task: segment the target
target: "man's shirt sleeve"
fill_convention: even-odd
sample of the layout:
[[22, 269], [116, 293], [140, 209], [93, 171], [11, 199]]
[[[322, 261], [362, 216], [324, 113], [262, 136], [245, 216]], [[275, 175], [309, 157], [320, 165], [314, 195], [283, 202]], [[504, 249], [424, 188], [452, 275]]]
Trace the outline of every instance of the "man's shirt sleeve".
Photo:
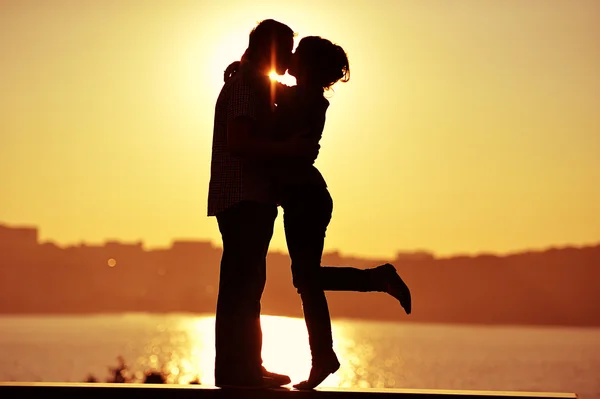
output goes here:
[[255, 94], [249, 85], [245, 83], [240, 79], [233, 83], [231, 89], [227, 105], [227, 122], [233, 121], [235, 118], [242, 117], [247, 117], [252, 119], [256, 119], [256, 104], [257, 100]]

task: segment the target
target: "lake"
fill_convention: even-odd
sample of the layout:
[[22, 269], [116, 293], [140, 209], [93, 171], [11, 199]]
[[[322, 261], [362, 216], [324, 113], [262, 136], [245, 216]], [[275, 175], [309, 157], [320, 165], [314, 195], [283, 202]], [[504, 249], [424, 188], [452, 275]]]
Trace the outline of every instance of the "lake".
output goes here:
[[[353, 320], [334, 320], [334, 345], [343, 367], [323, 383], [323, 387], [362, 387], [544, 391], [577, 392], [582, 399], [600, 399], [600, 328], [511, 327], [369, 322]], [[141, 379], [144, 371], [163, 369], [169, 373], [169, 383], [187, 383], [198, 377], [202, 384], [213, 384], [214, 338], [214, 315], [156, 314], [124, 314], [118, 315], [64, 316], [0, 316], [0, 381], [84, 381], [90, 373], [103, 381], [109, 377], [109, 368], [117, 365], [117, 356], [122, 356], [134, 375]], [[306, 329], [303, 319], [272, 316], [262, 316], [264, 366], [273, 371], [287, 373], [295, 383], [306, 378], [310, 369], [310, 359]]]

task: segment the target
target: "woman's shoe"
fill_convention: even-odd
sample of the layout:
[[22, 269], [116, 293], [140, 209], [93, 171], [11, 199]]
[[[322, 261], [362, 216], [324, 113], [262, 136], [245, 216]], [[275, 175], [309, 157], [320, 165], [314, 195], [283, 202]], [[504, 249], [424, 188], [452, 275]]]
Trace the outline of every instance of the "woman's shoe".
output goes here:
[[324, 381], [329, 375], [335, 373], [340, 367], [340, 363], [334, 353], [332, 357], [325, 361], [315, 361], [312, 366], [308, 380], [303, 381], [297, 384], [293, 385], [293, 387], [299, 390], [312, 390]]
[[397, 299], [405, 310], [406, 314], [410, 314], [412, 309], [411, 298], [411, 294], [409, 288], [398, 274], [395, 268], [392, 264], [387, 263], [369, 270], [371, 271], [371, 283], [375, 291], [385, 292]]

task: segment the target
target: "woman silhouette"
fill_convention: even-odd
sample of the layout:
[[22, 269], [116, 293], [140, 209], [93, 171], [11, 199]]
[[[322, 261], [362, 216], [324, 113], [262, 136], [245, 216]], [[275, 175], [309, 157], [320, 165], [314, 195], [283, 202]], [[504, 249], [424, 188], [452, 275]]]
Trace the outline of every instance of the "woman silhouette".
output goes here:
[[[333, 203], [324, 178], [314, 165], [315, 157], [277, 159], [271, 166], [273, 191], [284, 211], [284, 225], [287, 244], [292, 263], [293, 283], [301, 296], [312, 358], [312, 368], [308, 379], [293, 386], [298, 389], [313, 389], [340, 367], [333, 345], [330, 316], [324, 290], [337, 291], [386, 292], [398, 300], [408, 315], [411, 311], [411, 297], [409, 289], [390, 263], [366, 270], [349, 267], [331, 267], [321, 266], [326, 231], [332, 215]], [[297, 85], [292, 87], [279, 85], [277, 90], [275, 120], [272, 132], [272, 140], [286, 140], [301, 131], [316, 143], [321, 139], [329, 102], [323, 94], [339, 81], [348, 82], [350, 75], [349, 63], [345, 50], [322, 37], [312, 36], [301, 40], [292, 58], [288, 73], [296, 78]]]

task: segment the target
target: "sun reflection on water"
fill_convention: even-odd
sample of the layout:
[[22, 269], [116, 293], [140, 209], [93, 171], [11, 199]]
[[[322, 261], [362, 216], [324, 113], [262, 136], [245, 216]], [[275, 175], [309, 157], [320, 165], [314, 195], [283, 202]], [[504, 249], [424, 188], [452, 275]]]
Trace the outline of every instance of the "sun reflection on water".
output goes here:
[[[533, 391], [568, 391], [579, 392], [588, 399], [600, 399], [594, 373], [600, 365], [598, 356], [600, 345], [598, 329], [551, 329], [547, 328], [432, 325], [396, 322], [382, 322], [333, 319], [334, 345], [341, 363], [341, 369], [323, 383], [323, 387], [361, 388], [454, 389]], [[0, 379], [6, 381], [82, 381], [90, 376], [106, 382], [115, 376], [115, 369], [124, 371], [125, 377], [132, 382], [143, 382], [146, 373], [162, 371], [168, 382], [186, 384], [196, 380], [205, 385], [213, 385], [214, 341], [214, 318], [181, 314], [152, 315], [136, 314], [38, 318], [6, 317], [0, 333]], [[289, 373], [295, 382], [307, 377], [310, 365], [306, 328], [302, 319], [264, 316], [264, 361], [270, 370]]]
[[[261, 320], [263, 335], [263, 346], [262, 353], [264, 366], [269, 370], [289, 375], [293, 384], [307, 378], [311, 368], [311, 359], [306, 328], [304, 319], [262, 315]], [[193, 318], [182, 320], [182, 327], [188, 334], [186, 354], [178, 362], [179, 382], [184, 383], [200, 376], [202, 384], [214, 385], [214, 316]], [[372, 351], [366, 346], [355, 343], [347, 326], [343, 323], [333, 325], [334, 347], [342, 365], [339, 371], [325, 380], [320, 386], [327, 387], [365, 387], [369, 386], [361, 374], [372, 356]]]

